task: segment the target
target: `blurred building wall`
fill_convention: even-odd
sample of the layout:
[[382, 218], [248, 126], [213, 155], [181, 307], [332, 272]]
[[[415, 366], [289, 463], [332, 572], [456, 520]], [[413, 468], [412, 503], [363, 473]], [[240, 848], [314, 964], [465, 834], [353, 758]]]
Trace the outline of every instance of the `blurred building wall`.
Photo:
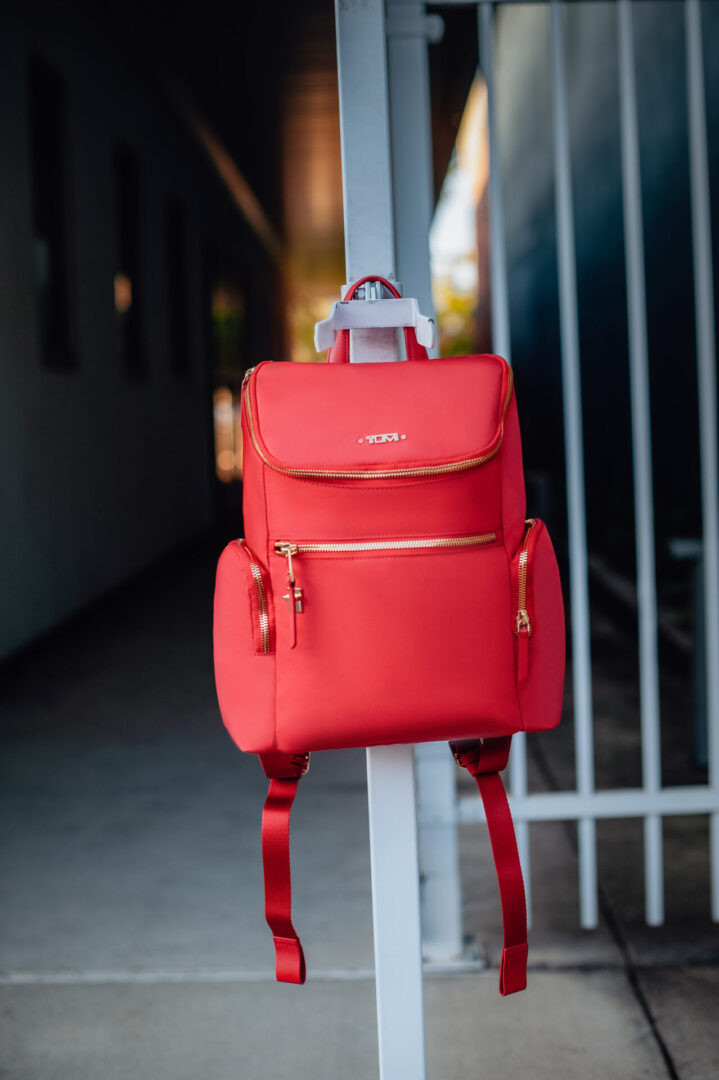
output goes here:
[[[207, 529], [211, 521], [214, 468], [211, 440], [212, 383], [206, 251], [221, 250], [245, 270], [257, 295], [267, 264], [238, 212], [151, 79], [121, 57], [100, 31], [62, 5], [9, 3], [0, 16], [0, 348], [0, 486], [2, 506], [0, 537], [0, 657], [6, 656], [69, 615]], [[30, 67], [39, 62], [62, 89], [64, 178], [56, 177], [64, 202], [70, 349], [65, 362], [48, 365], [41, 337], [29, 95]], [[139, 287], [142, 293], [142, 363], [131, 371], [118, 351], [118, 315], [113, 285], [119, 260], [117, 154], [125, 150], [136, 164]], [[184, 284], [173, 302], [169, 266], [177, 247], [168, 246], [168, 208], [181, 216]], [[182, 364], [172, 355], [171, 302], [183, 304], [183, 291], [188, 301], [182, 320], [188, 346]]]

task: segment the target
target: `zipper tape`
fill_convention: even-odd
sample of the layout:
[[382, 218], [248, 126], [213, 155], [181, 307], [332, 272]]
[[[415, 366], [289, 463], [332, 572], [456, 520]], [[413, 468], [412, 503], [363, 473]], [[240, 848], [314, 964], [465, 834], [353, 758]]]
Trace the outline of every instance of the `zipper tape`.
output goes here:
[[270, 654], [271, 648], [269, 611], [267, 593], [259, 564], [243, 539], [237, 539], [237, 545], [243, 549], [249, 561], [251, 575], [253, 579], [258, 606], [258, 616], [262, 654]]
[[452, 548], [459, 548], [490, 543], [497, 539], [496, 531], [470, 536], [447, 538], [418, 538], [403, 540], [394, 540], [315, 543], [296, 543], [289, 541], [276, 541], [275, 552], [291, 559], [292, 556], [305, 553], [348, 553], [368, 551], [414, 550]]
[[522, 543], [518, 560], [518, 590], [517, 599], [516, 632], [518, 634], [525, 630], [527, 637], [532, 635], [532, 627], [527, 607], [527, 585], [530, 538], [537, 523], [536, 519], [528, 519], [526, 523], [527, 527]]

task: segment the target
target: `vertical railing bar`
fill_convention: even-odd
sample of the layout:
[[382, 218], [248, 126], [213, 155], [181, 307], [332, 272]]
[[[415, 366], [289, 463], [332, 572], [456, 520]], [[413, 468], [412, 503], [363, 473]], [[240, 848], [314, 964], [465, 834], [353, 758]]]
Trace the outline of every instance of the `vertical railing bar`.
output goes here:
[[490, 253], [492, 339], [492, 348], [510, 362], [511, 343], [503, 200], [496, 113], [496, 101], [494, 71], [494, 6], [491, 0], [486, 0], [478, 4], [480, 68], [486, 83], [488, 119], [489, 165]]
[[703, 540], [704, 594], [705, 599], [706, 687], [709, 781], [717, 796], [717, 811], [710, 816], [710, 838], [712, 901], [712, 917], [719, 922], [719, 666], [715, 660], [719, 655], [719, 483], [717, 475], [717, 412], [716, 349], [708, 159], [700, 0], [685, 0], [685, 22], [689, 135], [691, 202], [697, 353]]
[[[527, 794], [527, 768], [526, 733], [518, 733], [513, 737], [510, 761], [510, 790], [513, 797], [520, 797]], [[514, 826], [525, 888], [528, 928], [532, 927], [532, 898], [531, 875], [530, 832], [529, 821], [518, 821]]]
[[[557, 247], [565, 445], [566, 457], [573, 684], [575, 720], [575, 752], [578, 792], [589, 795], [594, 787], [593, 730], [586, 523], [576, 270], [571, 172], [562, 17], [562, 5], [556, 0], [551, 0], [550, 8], [553, 72], [553, 108]], [[580, 923], [583, 928], [596, 927], [598, 918], [596, 853], [596, 821], [586, 816], [578, 821]]]
[[[650, 398], [639, 145], [631, 0], [618, 0], [619, 85], [622, 174], [632, 428], [639, 637], [640, 707], [643, 787], [654, 793], [661, 785], [658, 652]], [[662, 839], [662, 823], [659, 815], [648, 815], [644, 821], [645, 857], [645, 896], [646, 918], [649, 925], [661, 925], [664, 917]]]
[[[492, 348], [494, 352], [505, 357], [511, 364], [511, 339], [501, 169], [498, 140], [494, 70], [494, 4], [486, 0], [478, 4], [479, 49], [480, 67], [486, 84], [489, 152], [490, 273], [491, 285]], [[523, 796], [527, 791], [526, 735], [514, 735], [510, 763], [510, 785], [513, 796]], [[531, 880], [529, 823], [520, 821], [515, 827], [517, 842], [525, 884], [528, 923], [531, 927]]]

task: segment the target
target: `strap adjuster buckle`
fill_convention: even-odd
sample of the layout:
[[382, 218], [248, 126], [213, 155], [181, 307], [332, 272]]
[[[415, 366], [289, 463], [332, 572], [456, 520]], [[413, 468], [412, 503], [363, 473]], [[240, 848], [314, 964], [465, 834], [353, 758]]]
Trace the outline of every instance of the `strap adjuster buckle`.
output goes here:
[[498, 736], [456, 741], [449, 744], [457, 764], [461, 767], [466, 768], [475, 778], [480, 775], [501, 772], [507, 765], [511, 743], [511, 736]]
[[310, 763], [310, 753], [308, 752], [304, 754], [296, 754], [291, 756], [291, 764], [299, 770], [298, 775], [300, 776], [304, 775], [309, 771]]
[[258, 754], [260, 761], [267, 777], [271, 779], [286, 780], [297, 780], [308, 771], [310, 762], [310, 753], [286, 753], [275, 751], [270, 751]]
[[466, 740], [450, 742], [450, 748], [457, 765], [462, 768], [466, 768], [470, 765], [478, 763], [481, 757], [485, 741], [484, 737], [473, 740]]

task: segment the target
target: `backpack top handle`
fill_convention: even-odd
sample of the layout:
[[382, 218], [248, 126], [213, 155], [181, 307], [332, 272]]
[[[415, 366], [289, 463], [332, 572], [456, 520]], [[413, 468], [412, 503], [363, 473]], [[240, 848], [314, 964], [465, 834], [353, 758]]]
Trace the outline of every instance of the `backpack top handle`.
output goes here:
[[[419, 329], [421, 340], [431, 346], [434, 341], [434, 322], [420, 313], [416, 300], [401, 297], [397, 287], [386, 278], [376, 275], [367, 275], [352, 283], [341, 303], [334, 305], [329, 319], [317, 324], [315, 331], [315, 343], [320, 352], [328, 333], [334, 333], [334, 344], [328, 349], [327, 363], [348, 363], [350, 358], [350, 329], [354, 313], [348, 311], [347, 302], [356, 299], [356, 292], [362, 286], [370, 282], [379, 282], [391, 295], [392, 299], [371, 301], [369, 321], [363, 313], [362, 321], [357, 321], [355, 328], [393, 328], [402, 326], [404, 331], [406, 355], [408, 360], [427, 360], [427, 350], [418, 340], [417, 330]], [[397, 300], [401, 307], [394, 307]], [[338, 323], [344, 324], [341, 328], [337, 328]]]

